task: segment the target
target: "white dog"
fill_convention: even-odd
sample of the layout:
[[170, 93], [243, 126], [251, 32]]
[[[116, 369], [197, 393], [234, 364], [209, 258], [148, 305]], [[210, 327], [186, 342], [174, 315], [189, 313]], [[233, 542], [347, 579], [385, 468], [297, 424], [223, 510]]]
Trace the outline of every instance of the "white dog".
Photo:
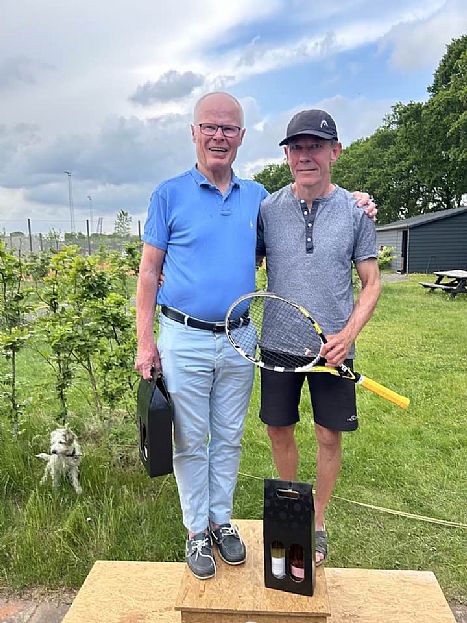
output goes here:
[[43, 476], [40, 482], [42, 486], [45, 482], [50, 474], [53, 488], [57, 487], [60, 480], [63, 476], [67, 475], [76, 493], [80, 494], [82, 489], [79, 483], [79, 466], [81, 461], [82, 453], [74, 432], [67, 428], [59, 428], [51, 432], [50, 437], [50, 454], [42, 453], [36, 455], [37, 457], [47, 461]]

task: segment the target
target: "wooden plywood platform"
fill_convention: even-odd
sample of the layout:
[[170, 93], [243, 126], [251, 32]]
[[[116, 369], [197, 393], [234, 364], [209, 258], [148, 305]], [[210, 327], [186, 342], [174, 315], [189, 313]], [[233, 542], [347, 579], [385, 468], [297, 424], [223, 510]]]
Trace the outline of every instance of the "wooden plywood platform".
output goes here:
[[323, 566], [317, 569], [316, 588], [312, 597], [265, 588], [264, 584], [262, 526], [262, 521], [236, 521], [247, 547], [247, 562], [240, 566], [231, 566], [216, 558], [217, 569], [214, 581], [199, 581], [186, 569], [174, 608], [181, 610], [181, 623], [241, 623], [248, 621], [259, 623], [284, 623], [290, 621], [294, 623], [326, 623], [331, 612], [326, 583], [326, 579]]
[[185, 563], [167, 563], [112, 561], [96, 561], [65, 617], [62, 623], [180, 623], [180, 614], [173, 609], [175, 601], [185, 569]]
[[[181, 623], [181, 615], [174, 608], [186, 570], [185, 563], [169, 563], [98, 561], [94, 565], [62, 623]], [[325, 568], [331, 614], [327, 623], [455, 623], [455, 620], [433, 573], [426, 571], [405, 571]], [[255, 521], [251, 523], [247, 544], [250, 552], [262, 547], [262, 522]], [[244, 566], [230, 568], [240, 579]], [[198, 592], [210, 581], [195, 581]], [[296, 623], [297, 619], [289, 618], [286, 623]], [[238, 522], [243, 533], [245, 522]], [[281, 597], [286, 593], [271, 591]], [[215, 623], [222, 623], [219, 617]]]
[[455, 623], [455, 619], [443, 594], [434, 574], [426, 571], [410, 571], [351, 569], [343, 569], [329, 568], [326, 572], [332, 615], [328, 623]]

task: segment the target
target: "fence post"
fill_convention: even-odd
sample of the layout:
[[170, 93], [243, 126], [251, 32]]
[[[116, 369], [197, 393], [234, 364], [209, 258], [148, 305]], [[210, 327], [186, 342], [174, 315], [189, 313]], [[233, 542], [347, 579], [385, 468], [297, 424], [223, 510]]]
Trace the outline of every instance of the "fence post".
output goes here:
[[42, 233], [39, 233], [39, 239], [40, 249], [42, 253], [43, 251], [43, 240]]
[[90, 220], [86, 219], [86, 228], [87, 234], [88, 250], [88, 254], [90, 257], [91, 253], [91, 249], [90, 232], [89, 221]]
[[138, 234], [139, 240], [141, 243], [141, 223], [139, 219], [138, 221]]

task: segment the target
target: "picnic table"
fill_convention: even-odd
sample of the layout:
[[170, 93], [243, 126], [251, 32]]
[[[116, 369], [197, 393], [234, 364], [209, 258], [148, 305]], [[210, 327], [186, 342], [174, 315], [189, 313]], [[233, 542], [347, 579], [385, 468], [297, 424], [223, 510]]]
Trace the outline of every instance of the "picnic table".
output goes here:
[[448, 292], [453, 299], [459, 293], [467, 294], [467, 270], [449, 270], [447, 271], [435, 271], [434, 273], [437, 277], [435, 282], [419, 282], [424, 288], [429, 288], [430, 292], [434, 291], [435, 289], [439, 289]]

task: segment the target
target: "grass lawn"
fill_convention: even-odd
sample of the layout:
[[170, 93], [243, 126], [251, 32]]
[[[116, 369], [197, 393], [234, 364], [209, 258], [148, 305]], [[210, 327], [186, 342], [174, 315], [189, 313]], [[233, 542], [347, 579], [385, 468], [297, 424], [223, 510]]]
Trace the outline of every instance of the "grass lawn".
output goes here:
[[[467, 298], [462, 295], [451, 301], [443, 292], [429, 293], [418, 285], [419, 274], [385, 285], [376, 313], [358, 340], [356, 369], [407, 396], [413, 401], [407, 412], [358, 387], [360, 426], [358, 431], [344, 436], [343, 467], [326, 517], [330, 543], [329, 566], [371, 568], [433, 570], [448, 598], [467, 602], [467, 435], [466, 430], [467, 380]], [[174, 476], [149, 480], [138, 460], [134, 416], [122, 412], [97, 418], [88, 404], [85, 380], [72, 389], [70, 425], [78, 434], [85, 455], [82, 464], [83, 495], [78, 498], [66, 483], [56, 491], [38, 485], [44, 464], [33, 455], [47, 449], [48, 432], [54, 427], [57, 410], [49, 369], [31, 350], [23, 351], [20, 364], [20, 395], [30, 398], [18, 441], [12, 439], [7, 419], [0, 414], [0, 585], [8, 587], [79, 587], [96, 559], [182, 561], [184, 536]], [[240, 474], [235, 499], [234, 517], [261, 519], [263, 478], [276, 476], [267, 436], [257, 416], [260, 384], [256, 383], [246, 424]], [[315, 446], [309, 400], [304, 391], [297, 436], [301, 454], [300, 480], [313, 482]], [[436, 520], [450, 521], [460, 526], [441, 525]], [[432, 521], [420, 521], [409, 514], [424, 516]]]

